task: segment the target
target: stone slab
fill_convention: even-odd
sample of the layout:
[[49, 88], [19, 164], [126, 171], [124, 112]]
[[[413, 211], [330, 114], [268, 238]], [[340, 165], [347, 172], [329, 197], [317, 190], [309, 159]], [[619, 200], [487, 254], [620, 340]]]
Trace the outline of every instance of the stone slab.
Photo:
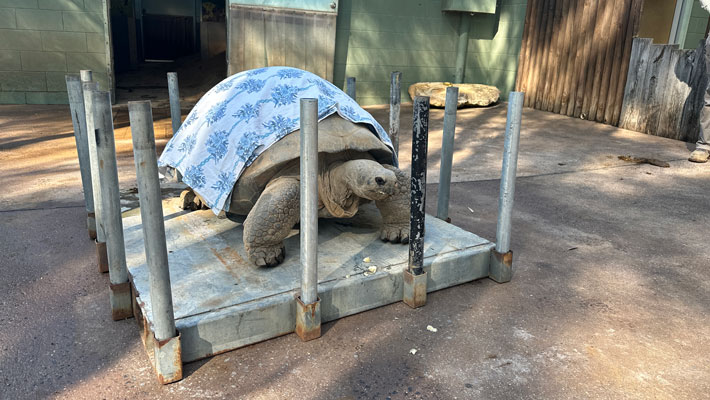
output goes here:
[[[178, 199], [171, 197], [163, 201], [172, 290], [176, 325], [182, 336], [183, 362], [191, 361], [292, 332], [295, 328], [295, 297], [300, 289], [299, 240], [298, 231], [294, 230], [285, 242], [286, 258], [282, 264], [273, 268], [257, 268], [247, 261], [242, 242], [242, 219], [219, 219], [209, 210], [186, 212], [177, 207]], [[320, 219], [319, 224], [319, 292], [323, 322], [329, 321], [402, 300], [402, 271], [407, 267], [408, 245], [384, 243], [378, 239], [379, 213], [374, 206], [365, 206], [362, 212], [352, 219]], [[493, 243], [433, 217], [426, 216], [425, 268], [429, 274], [428, 291], [434, 291], [488, 276], [489, 254]], [[132, 282], [139, 296], [138, 303], [150, 326], [152, 321], [148, 271], [145, 260], [139, 208], [124, 211], [123, 217], [127, 262]], [[378, 268], [373, 275], [367, 271], [372, 265]], [[367, 257], [371, 258], [369, 264], [362, 261]]]

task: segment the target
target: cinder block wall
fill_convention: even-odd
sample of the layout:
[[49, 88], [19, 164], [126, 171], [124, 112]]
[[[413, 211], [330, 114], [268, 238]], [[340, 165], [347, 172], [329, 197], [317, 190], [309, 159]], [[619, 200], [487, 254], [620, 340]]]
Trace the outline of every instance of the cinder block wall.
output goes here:
[[[389, 79], [391, 71], [397, 70], [402, 72], [402, 101], [412, 101], [406, 91], [412, 83], [423, 81], [453, 81], [455, 73], [456, 49], [460, 16], [456, 13], [441, 13], [441, 0], [340, 0], [336, 39], [334, 84], [344, 87], [346, 77], [353, 76], [357, 78], [357, 101], [362, 104], [385, 104], [389, 102]], [[479, 14], [472, 17], [465, 77], [465, 82], [495, 85], [501, 90], [502, 98], [507, 100], [507, 95], [514, 87], [525, 16], [526, 0], [501, 0], [498, 13], [494, 15]]]
[[83, 69], [91, 69], [102, 90], [109, 90], [107, 59], [104, 35], [104, 19], [102, 0], [0, 0], [0, 104], [64, 104], [68, 102], [64, 74], [78, 72]]

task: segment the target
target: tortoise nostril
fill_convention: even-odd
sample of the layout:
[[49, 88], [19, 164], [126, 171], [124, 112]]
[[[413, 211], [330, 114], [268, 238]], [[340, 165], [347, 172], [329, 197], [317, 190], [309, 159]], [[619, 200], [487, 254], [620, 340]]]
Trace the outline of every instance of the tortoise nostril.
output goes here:
[[376, 183], [381, 186], [385, 184], [385, 180], [384, 179], [380, 177], [376, 177], [375, 180]]

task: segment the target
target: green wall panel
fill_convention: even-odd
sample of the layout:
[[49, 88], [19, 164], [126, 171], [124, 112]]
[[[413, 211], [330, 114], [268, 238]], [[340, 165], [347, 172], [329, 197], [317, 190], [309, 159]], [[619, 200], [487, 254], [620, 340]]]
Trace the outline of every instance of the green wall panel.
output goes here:
[[[343, 88], [346, 77], [353, 76], [357, 79], [357, 100], [362, 104], [386, 104], [389, 100], [389, 80], [391, 71], [402, 71], [402, 102], [411, 101], [406, 89], [413, 83], [425, 81], [453, 81], [455, 73], [456, 48], [460, 15], [455, 12], [441, 12], [441, 0], [340, 0], [336, 40], [334, 83]], [[497, 85], [505, 100], [509, 91], [513, 90], [524, 23], [526, 0], [501, 0], [496, 14], [477, 14], [472, 17], [465, 78], [465, 82]]]

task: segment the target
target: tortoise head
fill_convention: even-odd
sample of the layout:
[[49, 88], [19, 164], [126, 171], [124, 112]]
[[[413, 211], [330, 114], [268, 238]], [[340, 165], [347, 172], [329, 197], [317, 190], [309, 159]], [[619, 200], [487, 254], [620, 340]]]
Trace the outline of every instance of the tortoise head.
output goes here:
[[375, 161], [363, 159], [346, 161], [342, 166], [344, 170], [343, 178], [344, 182], [350, 189], [353, 193], [362, 198], [373, 200], [382, 200], [388, 198], [394, 193], [397, 180], [395, 173], [385, 168], [379, 163]]

